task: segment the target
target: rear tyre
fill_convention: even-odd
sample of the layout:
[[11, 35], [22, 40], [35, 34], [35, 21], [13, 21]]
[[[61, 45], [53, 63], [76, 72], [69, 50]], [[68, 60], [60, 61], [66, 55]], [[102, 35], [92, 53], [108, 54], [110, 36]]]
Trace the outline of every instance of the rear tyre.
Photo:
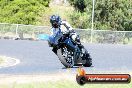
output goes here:
[[83, 66], [88, 67], [92, 66], [92, 59], [90, 55], [87, 51], [87, 49], [85, 53], [87, 54], [85, 54], [85, 58], [86, 62]]
[[69, 49], [68, 51], [66, 47], [65, 48], [61, 48], [57, 50], [57, 55], [62, 64], [67, 68], [72, 68], [74, 66], [74, 62], [73, 58], [72, 53]]
[[83, 65], [86, 67], [91, 67], [92, 65], [92, 59], [90, 58], [88, 59], [87, 59], [85, 64]]

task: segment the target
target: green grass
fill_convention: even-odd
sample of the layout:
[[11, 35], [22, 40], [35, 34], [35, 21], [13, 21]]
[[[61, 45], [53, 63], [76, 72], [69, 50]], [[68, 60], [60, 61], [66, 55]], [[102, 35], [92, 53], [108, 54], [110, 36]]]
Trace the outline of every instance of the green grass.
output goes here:
[[4, 61], [4, 60], [1, 56], [0, 58], [0, 63], [1, 65]]
[[125, 45], [126, 44], [132, 44], [132, 39], [131, 37], [129, 41], [126, 37], [124, 40]]
[[74, 82], [72, 81], [62, 80], [64, 81], [49, 82], [39, 82], [25, 83], [19, 83], [5, 84], [0, 84], [0, 88], [131, 88], [132, 87], [132, 83], [126, 84], [86, 84], [82, 86], [78, 85], [74, 80]]

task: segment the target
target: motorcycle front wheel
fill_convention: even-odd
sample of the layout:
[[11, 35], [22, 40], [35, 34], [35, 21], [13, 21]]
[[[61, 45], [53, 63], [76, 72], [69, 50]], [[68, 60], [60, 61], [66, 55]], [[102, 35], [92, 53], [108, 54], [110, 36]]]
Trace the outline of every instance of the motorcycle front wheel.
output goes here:
[[68, 47], [64, 47], [57, 50], [57, 55], [62, 64], [67, 68], [72, 68], [74, 65], [74, 56], [72, 51], [68, 49], [66, 48]]

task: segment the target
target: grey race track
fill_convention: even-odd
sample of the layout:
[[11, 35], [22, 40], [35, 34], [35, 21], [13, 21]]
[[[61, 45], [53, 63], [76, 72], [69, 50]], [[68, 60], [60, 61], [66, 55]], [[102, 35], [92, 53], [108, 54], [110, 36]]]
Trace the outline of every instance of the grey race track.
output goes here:
[[[21, 61], [18, 65], [10, 67], [0, 68], [0, 74], [41, 74], [48, 73], [61, 72], [65, 72], [66, 70], [57, 57], [51, 50], [51, 48], [49, 48], [47, 42], [45, 41], [36, 41], [18, 40], [0, 40], [0, 55], [2, 55], [19, 59]], [[128, 71], [132, 71], [132, 45], [125, 45], [99, 44], [83, 44], [88, 51], [90, 52], [93, 59], [93, 65], [94, 66], [85, 68], [88, 71], [96, 72], [103, 71], [114, 71], [119, 72], [124, 71], [122, 72]], [[74, 72], [77, 70], [76, 66], [75, 68], [73, 68], [70, 70]]]

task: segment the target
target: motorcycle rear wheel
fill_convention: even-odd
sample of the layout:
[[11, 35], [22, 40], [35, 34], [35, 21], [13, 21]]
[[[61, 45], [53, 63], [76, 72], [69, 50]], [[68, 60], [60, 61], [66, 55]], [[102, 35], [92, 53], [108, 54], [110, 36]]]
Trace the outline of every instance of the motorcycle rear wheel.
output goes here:
[[88, 67], [92, 66], [92, 59], [90, 55], [87, 51], [85, 48], [86, 52], [85, 51], [86, 55], [86, 58], [85, 56], [86, 62], [83, 66]]

